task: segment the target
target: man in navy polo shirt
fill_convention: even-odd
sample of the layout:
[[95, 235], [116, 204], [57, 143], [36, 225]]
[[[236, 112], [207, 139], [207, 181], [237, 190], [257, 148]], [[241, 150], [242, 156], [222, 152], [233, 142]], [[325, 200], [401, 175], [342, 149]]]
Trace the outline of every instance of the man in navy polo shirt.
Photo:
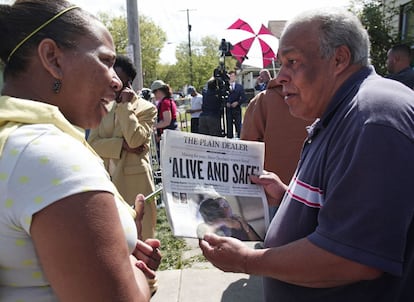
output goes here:
[[385, 79], [376, 74], [369, 62], [369, 37], [357, 17], [344, 10], [318, 10], [304, 13], [288, 23], [281, 36], [278, 54], [282, 67], [276, 79], [283, 85], [283, 92], [291, 114], [306, 120], [316, 120], [310, 128], [295, 175], [287, 187], [275, 174], [267, 172], [260, 176], [252, 177], [252, 181], [264, 186], [270, 204], [280, 206], [268, 229], [262, 250], [249, 249], [240, 241], [208, 234], [199, 242], [205, 257], [222, 270], [264, 276], [264, 301], [367, 302], [414, 301], [414, 198], [411, 191], [414, 186], [414, 92], [396, 81]]

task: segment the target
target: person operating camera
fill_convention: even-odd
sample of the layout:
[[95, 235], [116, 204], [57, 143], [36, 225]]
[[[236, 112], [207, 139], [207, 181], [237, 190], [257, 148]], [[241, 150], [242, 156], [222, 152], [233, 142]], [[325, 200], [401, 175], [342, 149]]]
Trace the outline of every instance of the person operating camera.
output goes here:
[[207, 83], [207, 88], [203, 90], [203, 96], [202, 111], [200, 115], [199, 122], [199, 133], [208, 135], [217, 136], [223, 136], [223, 132], [221, 124], [222, 102], [218, 82], [219, 80], [213, 77]]

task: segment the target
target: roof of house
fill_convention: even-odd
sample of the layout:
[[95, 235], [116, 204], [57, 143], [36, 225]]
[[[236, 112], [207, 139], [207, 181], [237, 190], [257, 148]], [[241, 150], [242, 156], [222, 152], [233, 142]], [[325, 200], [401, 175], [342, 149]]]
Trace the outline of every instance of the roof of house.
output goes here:
[[281, 34], [284, 27], [287, 21], [285, 20], [276, 20], [272, 21], [269, 21], [268, 24], [268, 28], [272, 33], [274, 35], [279, 39], [280, 39]]

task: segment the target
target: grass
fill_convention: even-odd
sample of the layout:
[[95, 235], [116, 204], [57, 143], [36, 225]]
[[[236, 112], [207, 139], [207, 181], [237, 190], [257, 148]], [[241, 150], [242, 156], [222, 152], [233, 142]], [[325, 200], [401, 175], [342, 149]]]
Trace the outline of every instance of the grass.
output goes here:
[[188, 259], [182, 259], [182, 253], [190, 249], [186, 244], [184, 239], [173, 236], [170, 226], [168, 222], [165, 208], [159, 208], [157, 212], [156, 238], [161, 241], [161, 252], [163, 256], [159, 269], [160, 270], [182, 269], [191, 267], [193, 263], [200, 262], [206, 262], [205, 258], [201, 255], [194, 256]]

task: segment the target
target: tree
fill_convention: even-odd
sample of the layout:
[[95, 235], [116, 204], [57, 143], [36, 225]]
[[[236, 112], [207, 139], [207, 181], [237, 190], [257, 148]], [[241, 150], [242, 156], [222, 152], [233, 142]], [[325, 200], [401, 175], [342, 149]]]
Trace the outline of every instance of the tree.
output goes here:
[[[207, 36], [198, 41], [193, 41], [192, 46], [192, 61], [193, 83], [197, 90], [201, 91], [213, 74], [214, 69], [219, 66], [219, 53], [218, 49], [221, 42], [216, 38], [211, 36]], [[189, 58], [188, 45], [185, 41], [177, 46], [176, 54], [177, 62], [173, 65], [163, 65], [161, 76], [176, 90], [182, 90], [184, 86], [189, 85], [190, 81], [189, 70]], [[226, 70], [230, 70], [235, 68], [236, 62], [232, 57], [226, 57]]]
[[[149, 87], [153, 81], [157, 79], [157, 73], [158, 63], [160, 60], [160, 53], [166, 41], [166, 33], [149, 18], [140, 14], [139, 19], [139, 24], [141, 44], [141, 54], [143, 78], [144, 87]], [[98, 16], [108, 29], [112, 35], [117, 53], [122, 54], [127, 54], [128, 38], [128, 31], [126, 18], [122, 16], [112, 17], [105, 13], [100, 13]]]
[[111, 17], [105, 13], [99, 13], [98, 17], [103, 23], [107, 27], [111, 34], [114, 42], [116, 52], [120, 54], [125, 54], [128, 43], [128, 32], [127, 23], [125, 18], [120, 16], [115, 17]]
[[358, 1], [358, 5], [361, 5], [361, 8], [357, 8], [357, 4], [353, 4], [352, 10], [358, 15], [362, 23], [367, 30], [371, 41], [371, 51], [370, 53], [372, 66], [375, 66], [377, 73], [383, 75], [387, 74], [386, 64], [387, 54], [388, 50], [395, 44], [399, 42], [398, 32], [392, 25], [393, 18], [399, 14], [398, 8], [396, 8], [395, 1], [391, 1], [389, 4], [385, 4], [380, 0], [366, 0], [362, 1]]
[[157, 76], [158, 71], [161, 51], [167, 40], [166, 33], [149, 18], [145, 16], [139, 16], [140, 28], [141, 48], [144, 83], [149, 88], [151, 84], [154, 80], [158, 79]]
[[[174, 91], [182, 91], [190, 83], [189, 66], [189, 59], [188, 44], [183, 42], [177, 46], [176, 53], [177, 62], [173, 65], [169, 64], [160, 64], [160, 57], [161, 51], [166, 41], [166, 33], [149, 18], [140, 14], [139, 18], [142, 64], [144, 87], [149, 87], [154, 80], [161, 79], [170, 85]], [[219, 53], [218, 49], [220, 44], [219, 40], [211, 36], [207, 36], [198, 41], [192, 41], [192, 62], [193, 84], [200, 92], [208, 80], [213, 76], [213, 70], [219, 66]], [[99, 13], [98, 16], [113, 36], [116, 52], [122, 54], [126, 54], [128, 42], [127, 19], [123, 16], [113, 17], [106, 13]], [[225, 67], [227, 71], [235, 69], [237, 61], [231, 57], [225, 57]]]

